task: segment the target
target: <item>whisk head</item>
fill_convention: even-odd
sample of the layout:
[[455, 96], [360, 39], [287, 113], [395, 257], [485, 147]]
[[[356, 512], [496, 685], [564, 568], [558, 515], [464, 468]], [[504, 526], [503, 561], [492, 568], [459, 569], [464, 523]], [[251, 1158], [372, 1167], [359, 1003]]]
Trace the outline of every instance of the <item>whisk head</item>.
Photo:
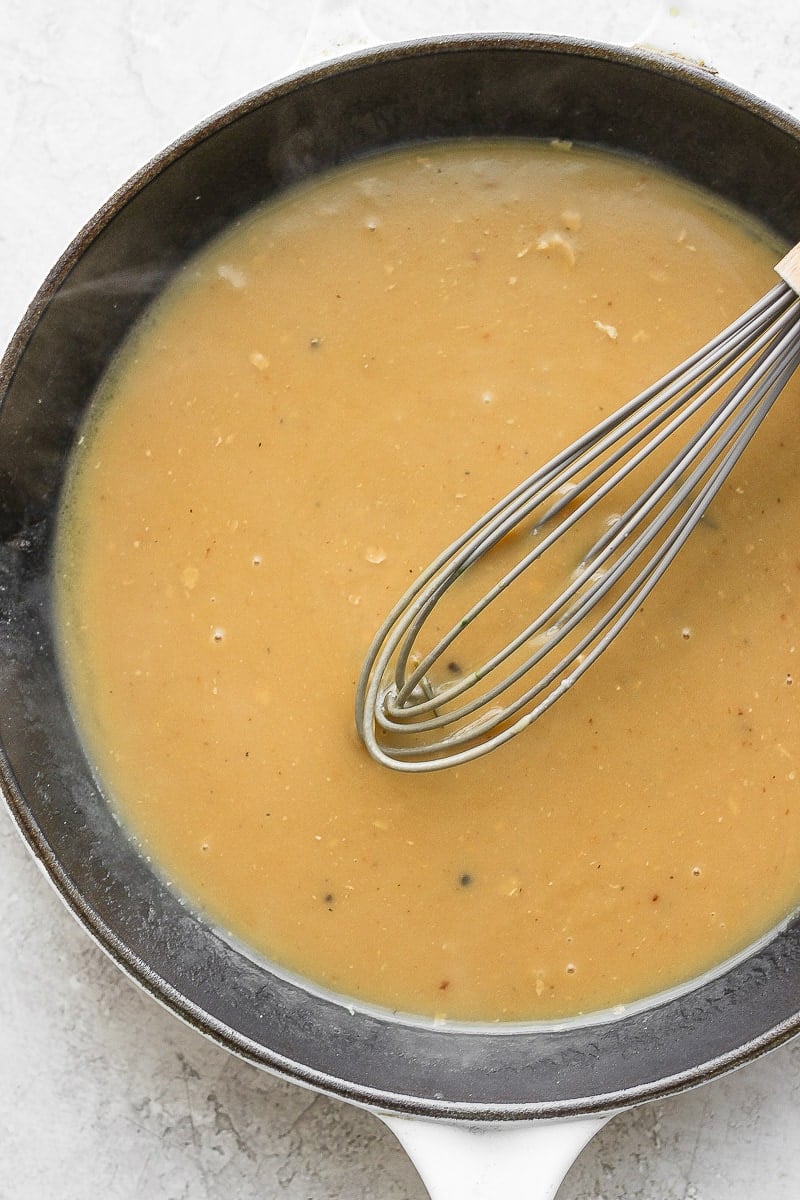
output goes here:
[[[714, 498], [766, 414], [800, 362], [800, 297], [785, 280], [705, 347], [571, 445], [508, 494], [431, 563], [391, 611], [373, 641], [362, 668], [356, 695], [356, 724], [370, 755], [384, 764], [403, 771], [435, 770], [468, 762], [506, 742], [533, 723], [585, 673], [621, 631], [666, 570]], [[565, 565], [564, 550], [599, 512], [652, 455], [657, 464], [649, 483], [593, 534], [576, 567]], [[536, 596], [546, 555], [559, 581], [543, 602]], [[487, 653], [482, 628], [490, 620], [502, 628], [499, 647]], [[686, 424], [688, 435], [678, 451], [664, 454], [665, 447]]]

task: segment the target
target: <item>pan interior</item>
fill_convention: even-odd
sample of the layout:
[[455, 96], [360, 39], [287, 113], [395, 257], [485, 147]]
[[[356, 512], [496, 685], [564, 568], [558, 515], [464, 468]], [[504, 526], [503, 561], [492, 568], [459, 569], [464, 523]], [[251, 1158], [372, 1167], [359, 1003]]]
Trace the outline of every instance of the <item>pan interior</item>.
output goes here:
[[[266, 956], [355, 999], [450, 1020], [558, 1020], [636, 1001], [727, 959], [795, 907], [800, 838], [788, 754], [755, 753], [751, 730], [800, 721], [798, 692], [785, 680], [797, 631], [786, 605], [784, 548], [796, 541], [790, 392], [664, 583], [611, 654], [525, 739], [465, 770], [410, 777], [373, 765], [352, 735], [353, 676], [391, 597], [404, 591], [409, 572], [520, 478], [734, 317], [770, 286], [780, 249], [759, 230], [644, 163], [560, 143], [468, 140], [418, 145], [333, 171], [260, 210], [193, 260], [116, 359], [84, 428], [63, 509], [56, 570], [68, 679], [91, 756], [122, 818], [169, 881]], [[529, 621], [551, 583], [559, 591], [588, 543], [658, 471], [652, 462], [625, 484], [449, 649], [448, 677]], [[510, 538], [439, 607], [438, 631], [458, 621], [471, 596], [520, 558], [522, 537]], [[688, 436], [683, 428], [666, 447], [665, 461]], [[748, 611], [746, 642], [734, 633]]]

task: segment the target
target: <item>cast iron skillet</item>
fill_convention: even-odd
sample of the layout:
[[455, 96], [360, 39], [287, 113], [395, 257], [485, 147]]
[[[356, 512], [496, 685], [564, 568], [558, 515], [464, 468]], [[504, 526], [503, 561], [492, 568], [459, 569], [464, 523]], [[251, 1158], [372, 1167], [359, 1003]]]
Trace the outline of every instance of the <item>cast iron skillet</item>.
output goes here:
[[51, 549], [60, 488], [74, 435], [99, 376], [134, 320], [185, 258], [242, 212], [287, 185], [344, 160], [413, 140], [470, 135], [506, 135], [569, 139], [647, 155], [758, 215], [788, 241], [800, 237], [800, 125], [698, 69], [643, 53], [560, 39], [484, 37], [435, 41], [373, 52], [315, 70], [245, 99], [166, 150], [108, 203], [67, 251], [39, 292], [0, 366], [0, 770], [5, 798], [26, 840], [82, 923], [124, 970], [173, 1011], [237, 1054], [297, 1081], [386, 1112], [487, 1121], [604, 1113], [704, 1081], [787, 1039], [800, 1028], [800, 921], [795, 921], [736, 967], [676, 998], [619, 1019], [551, 1029], [446, 1028], [348, 1008], [252, 961], [188, 911], [132, 848], [97, 789], [70, 718], [56, 663], [51, 622]]

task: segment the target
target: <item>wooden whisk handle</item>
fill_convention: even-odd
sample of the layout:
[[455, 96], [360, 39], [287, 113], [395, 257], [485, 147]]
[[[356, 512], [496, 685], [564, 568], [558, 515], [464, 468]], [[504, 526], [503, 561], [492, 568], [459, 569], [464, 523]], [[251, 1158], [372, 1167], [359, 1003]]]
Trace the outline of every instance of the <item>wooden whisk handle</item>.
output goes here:
[[800, 243], [797, 243], [775, 267], [776, 273], [800, 296]]

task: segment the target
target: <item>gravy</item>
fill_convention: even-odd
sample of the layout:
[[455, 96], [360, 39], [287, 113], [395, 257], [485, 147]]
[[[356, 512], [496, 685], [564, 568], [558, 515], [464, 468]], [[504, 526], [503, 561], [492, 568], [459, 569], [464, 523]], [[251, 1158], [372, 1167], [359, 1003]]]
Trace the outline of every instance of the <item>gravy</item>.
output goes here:
[[577, 147], [505, 141], [418, 147], [362, 162], [295, 189], [243, 220], [188, 264], [126, 344], [96, 398], [75, 459], [62, 513], [57, 561], [61, 655], [78, 722], [109, 798], [144, 851], [194, 906], [257, 953], [351, 999], [420, 1014], [472, 1020], [552, 1019], [634, 1002], [719, 965], [788, 916], [800, 899], [800, 804], [798, 800], [800, 513], [795, 388], [779, 402], [700, 528], [616, 646], [537, 726], [484, 760], [429, 776], [401, 776], [371, 762], [353, 730], [354, 684], [369, 640], [391, 604], [436, 552], [537, 465], [706, 340], [772, 285], [779, 250], [762, 232], [697, 191], [640, 163]]

